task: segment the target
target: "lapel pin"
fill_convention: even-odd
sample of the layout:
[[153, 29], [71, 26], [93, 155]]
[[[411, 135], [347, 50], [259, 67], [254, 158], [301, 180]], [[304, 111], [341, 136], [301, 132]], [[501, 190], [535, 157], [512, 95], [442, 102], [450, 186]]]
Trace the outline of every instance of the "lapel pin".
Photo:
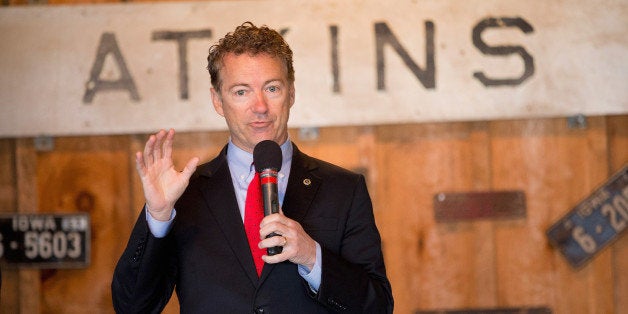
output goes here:
[[312, 182], [311, 181], [309, 178], [307, 178], [303, 180], [303, 184], [306, 186], [310, 186]]

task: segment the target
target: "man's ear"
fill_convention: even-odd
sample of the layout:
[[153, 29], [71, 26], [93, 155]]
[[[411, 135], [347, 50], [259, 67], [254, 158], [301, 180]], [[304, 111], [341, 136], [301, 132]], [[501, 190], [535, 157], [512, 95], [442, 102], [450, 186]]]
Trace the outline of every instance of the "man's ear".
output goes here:
[[224, 117], [224, 113], [222, 103], [222, 99], [220, 94], [212, 87], [210, 90], [212, 99], [212, 103], [214, 107], [216, 112], [220, 115]]
[[295, 90], [294, 83], [292, 83], [290, 88], [289, 90], [290, 104], [290, 108], [294, 105], [295, 101]]

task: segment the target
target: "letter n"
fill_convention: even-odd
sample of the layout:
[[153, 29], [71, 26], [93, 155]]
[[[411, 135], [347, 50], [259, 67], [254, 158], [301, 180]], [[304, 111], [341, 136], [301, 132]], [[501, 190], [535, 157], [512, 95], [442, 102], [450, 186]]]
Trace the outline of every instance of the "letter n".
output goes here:
[[426, 62], [425, 69], [421, 69], [412, 59], [409, 53], [405, 50], [386, 23], [376, 23], [375, 25], [377, 72], [377, 90], [385, 90], [385, 80], [384, 45], [390, 45], [401, 58], [404, 63], [412, 72], [425, 88], [431, 89], [435, 89], [435, 60], [434, 33], [434, 24], [430, 21], [426, 21], [425, 25], [426, 43], [425, 41], [426, 53]]

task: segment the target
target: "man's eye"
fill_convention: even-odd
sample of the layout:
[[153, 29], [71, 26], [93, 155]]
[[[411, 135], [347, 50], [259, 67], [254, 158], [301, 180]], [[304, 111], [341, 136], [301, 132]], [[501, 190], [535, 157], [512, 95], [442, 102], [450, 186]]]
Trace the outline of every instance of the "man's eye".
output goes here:
[[270, 92], [274, 93], [279, 91], [279, 88], [276, 86], [270, 86], [266, 88], [268, 89], [267, 90]]
[[244, 90], [238, 90], [234, 93], [238, 96], [244, 96], [246, 93], [246, 91]]

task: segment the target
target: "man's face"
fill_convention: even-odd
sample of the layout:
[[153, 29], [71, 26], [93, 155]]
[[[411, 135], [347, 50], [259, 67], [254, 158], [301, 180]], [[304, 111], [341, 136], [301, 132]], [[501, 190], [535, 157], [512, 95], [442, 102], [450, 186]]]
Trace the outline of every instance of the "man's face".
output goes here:
[[294, 85], [288, 82], [286, 69], [281, 60], [272, 57], [266, 54], [260, 54], [253, 56], [246, 53], [238, 55], [231, 53], [224, 57], [220, 75], [222, 86], [219, 94], [214, 88], [211, 89], [212, 101], [216, 111], [225, 118], [230, 131], [232, 142], [245, 151], [252, 152], [256, 144], [263, 140], [272, 140], [281, 145], [285, 142], [288, 136], [287, 125], [290, 109], [295, 99]]

